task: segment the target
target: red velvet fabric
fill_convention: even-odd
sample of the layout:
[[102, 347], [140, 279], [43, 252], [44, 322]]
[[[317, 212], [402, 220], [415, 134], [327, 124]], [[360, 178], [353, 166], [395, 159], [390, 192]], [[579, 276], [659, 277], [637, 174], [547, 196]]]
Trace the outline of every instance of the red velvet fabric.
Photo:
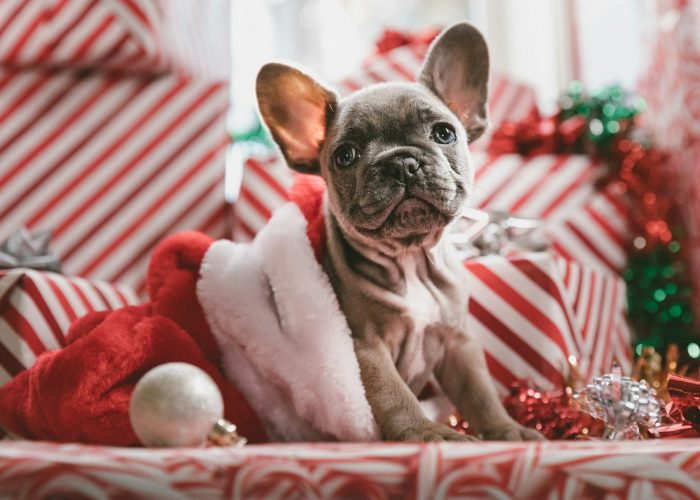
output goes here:
[[0, 425], [15, 434], [34, 439], [127, 446], [140, 444], [129, 424], [128, 403], [134, 385], [145, 372], [158, 365], [174, 361], [188, 362], [201, 368], [211, 376], [220, 388], [224, 397], [226, 417], [237, 425], [240, 433], [253, 443], [267, 441], [264, 428], [257, 415], [237, 389], [223, 377], [216, 364], [218, 353], [214, 337], [208, 326], [196, 296], [196, 284], [202, 258], [213, 240], [200, 233], [180, 233], [163, 241], [154, 252], [148, 273], [148, 288], [152, 302], [141, 306], [88, 314], [73, 324], [68, 334], [66, 347], [40, 355], [32, 368], [21, 373], [0, 389]]

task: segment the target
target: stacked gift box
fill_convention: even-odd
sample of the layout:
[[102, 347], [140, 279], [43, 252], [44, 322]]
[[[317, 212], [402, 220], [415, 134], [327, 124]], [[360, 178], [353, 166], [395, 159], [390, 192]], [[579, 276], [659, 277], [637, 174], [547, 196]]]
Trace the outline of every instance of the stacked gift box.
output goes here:
[[[153, 247], [166, 235], [181, 229], [198, 229], [219, 238], [226, 234], [226, 204], [223, 197], [224, 156], [229, 140], [224, 121], [228, 108], [228, 44], [226, 22], [220, 32], [205, 31], [206, 16], [227, 19], [227, 2], [208, 2], [206, 9], [189, 2], [168, 3], [127, 0], [108, 2], [77, 0], [68, 2], [7, 0], [0, 10], [0, 124], [0, 242], [27, 234], [21, 246], [33, 247], [33, 235], [51, 233], [53, 250], [58, 254], [64, 275], [19, 269], [0, 272], [0, 386], [25, 367], [44, 351], [62, 346], [70, 322], [90, 311], [117, 308], [138, 302], [137, 296], [143, 294], [146, 268]], [[15, 266], [34, 266], [34, 262], [19, 260]]]
[[[190, 2], [178, 2], [180, 8], [168, 10], [169, 2], [138, 2], [131, 0], [111, 2], [74, 1], [56, 2], [11, 0], [3, 3], [0, 20], [3, 42], [0, 52], [0, 124], [0, 191], [0, 241], [24, 225], [31, 230], [52, 230], [54, 248], [60, 255], [65, 273], [127, 284], [142, 292], [145, 270], [152, 247], [164, 236], [179, 229], [200, 229], [218, 238], [225, 235], [225, 204], [223, 199], [224, 153], [229, 141], [224, 121], [228, 108], [228, 38], [211, 41], [196, 31], [197, 7]], [[207, 5], [221, 19], [227, 19], [226, 1]], [[175, 54], [172, 49], [188, 44], [201, 52], [199, 59], [184, 51]], [[177, 24], [186, 22], [187, 30], [177, 30]], [[187, 67], [195, 59], [198, 65]]]

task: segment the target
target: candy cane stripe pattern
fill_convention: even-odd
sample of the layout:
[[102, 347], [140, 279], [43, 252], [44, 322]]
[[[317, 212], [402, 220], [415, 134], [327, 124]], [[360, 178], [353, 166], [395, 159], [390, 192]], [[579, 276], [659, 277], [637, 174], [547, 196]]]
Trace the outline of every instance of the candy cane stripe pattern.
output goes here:
[[625, 498], [693, 499], [700, 488], [700, 453], [693, 439], [633, 442], [567, 442], [521, 443], [485, 442], [476, 446], [468, 444], [307, 444], [250, 446], [245, 448], [134, 449], [46, 443], [6, 442], [0, 449], [0, 497], [40, 498], [56, 496], [167, 498], [413, 498], [420, 500], [451, 498], [548, 498], [552, 499]]
[[159, 2], [134, 0], [113, 0], [109, 1], [87, 0], [3, 0], [0, 16], [0, 36], [4, 42], [0, 45], [0, 60], [15, 67], [31, 65], [126, 68], [138, 68], [150, 71], [161, 71], [167, 67], [166, 55], [161, 46], [160, 28], [163, 21], [163, 12]]
[[501, 394], [506, 394], [511, 384], [519, 379], [528, 379], [535, 387], [550, 390], [564, 386], [570, 374], [570, 363], [575, 363], [578, 371], [586, 379], [607, 372], [615, 359], [627, 373], [631, 367], [629, 348], [630, 336], [626, 323], [624, 282], [614, 275], [586, 268], [576, 263], [544, 253], [527, 253], [512, 257], [490, 256], [465, 261], [465, 266], [470, 275], [469, 327], [484, 345], [487, 363]]
[[510, 154], [494, 156], [475, 154], [476, 170], [472, 206], [487, 210], [500, 210], [525, 217], [542, 219], [545, 232], [552, 243], [554, 252], [566, 258], [595, 268], [617, 273], [624, 268], [631, 231], [625, 205], [612, 186], [600, 190], [595, 184], [602, 171], [599, 164], [594, 160], [584, 155], [541, 155], [528, 158]]
[[48, 350], [57, 349], [65, 346], [65, 336], [71, 323], [91, 311], [113, 310], [125, 306], [138, 304], [139, 300], [135, 292], [127, 286], [117, 285], [75, 277], [68, 277], [57, 274], [24, 269], [0, 270], [0, 386], [24, 369], [31, 367], [38, 356]]
[[226, 205], [223, 198], [224, 154], [229, 141], [224, 122], [228, 104], [228, 89], [226, 83], [179, 76], [121, 78], [103, 73], [83, 73], [47, 70], [16, 71], [0, 69], [0, 191], [0, 241], [19, 226], [52, 229], [53, 246], [61, 257], [66, 272], [90, 278], [127, 283], [142, 293], [147, 261], [152, 248], [164, 235], [180, 229], [200, 229], [218, 238], [226, 235]]

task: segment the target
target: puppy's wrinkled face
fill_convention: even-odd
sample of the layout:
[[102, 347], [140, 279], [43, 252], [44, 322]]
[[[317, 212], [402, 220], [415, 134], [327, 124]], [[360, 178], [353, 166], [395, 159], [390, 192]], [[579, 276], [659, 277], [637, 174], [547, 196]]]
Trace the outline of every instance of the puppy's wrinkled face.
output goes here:
[[424, 86], [417, 84], [385, 84], [367, 88], [341, 101], [328, 127], [327, 136], [321, 149], [321, 173], [327, 182], [330, 202], [334, 213], [344, 227], [350, 226], [363, 236], [384, 241], [390, 240], [402, 246], [427, 245], [436, 242], [443, 228], [458, 215], [467, 197], [472, 180], [472, 171], [465, 128], [451, 110]]
[[389, 243], [392, 248], [412, 246], [432, 246], [438, 241], [446, 225], [458, 215], [468, 195], [473, 178], [468, 143], [480, 136], [486, 125], [486, 107], [489, 60], [485, 40], [473, 26], [461, 22], [444, 31], [432, 44], [416, 84], [398, 83], [373, 85], [341, 100], [335, 93], [305, 73], [293, 67], [276, 63], [267, 64], [260, 70], [256, 87], [261, 115], [291, 168], [302, 172], [322, 175], [326, 182], [331, 210], [345, 233], [368, 242]]

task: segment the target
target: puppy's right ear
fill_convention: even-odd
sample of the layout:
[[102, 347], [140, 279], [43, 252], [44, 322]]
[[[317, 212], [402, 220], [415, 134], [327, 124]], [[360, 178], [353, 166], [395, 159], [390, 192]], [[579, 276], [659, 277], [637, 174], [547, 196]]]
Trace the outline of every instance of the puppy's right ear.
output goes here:
[[323, 86], [311, 77], [296, 68], [278, 63], [269, 63], [262, 67], [257, 76], [256, 89], [259, 108], [262, 117], [290, 166], [298, 172], [320, 174], [319, 152], [326, 135], [326, 127], [336, 107], [337, 101], [336, 94]]

